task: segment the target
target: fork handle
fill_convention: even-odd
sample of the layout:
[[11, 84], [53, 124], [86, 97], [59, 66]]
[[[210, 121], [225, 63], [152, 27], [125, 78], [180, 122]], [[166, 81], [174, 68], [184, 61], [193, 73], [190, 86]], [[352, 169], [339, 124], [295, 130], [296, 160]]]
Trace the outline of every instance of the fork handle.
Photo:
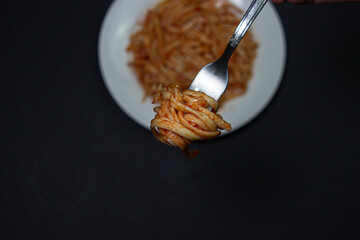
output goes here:
[[269, 0], [253, 0], [247, 10], [235, 31], [226, 48], [221, 58], [225, 58], [227, 62], [228, 61], [243, 37], [263, 7], [267, 2]]

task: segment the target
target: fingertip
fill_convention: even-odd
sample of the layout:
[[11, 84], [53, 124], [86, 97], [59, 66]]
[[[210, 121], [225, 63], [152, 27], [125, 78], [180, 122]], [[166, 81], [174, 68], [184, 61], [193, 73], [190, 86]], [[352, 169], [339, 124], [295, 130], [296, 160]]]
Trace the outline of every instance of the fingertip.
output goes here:
[[270, 0], [275, 4], [282, 4], [286, 2], [286, 0]]
[[288, 2], [293, 4], [300, 5], [305, 5], [314, 4], [315, 0], [287, 0]]

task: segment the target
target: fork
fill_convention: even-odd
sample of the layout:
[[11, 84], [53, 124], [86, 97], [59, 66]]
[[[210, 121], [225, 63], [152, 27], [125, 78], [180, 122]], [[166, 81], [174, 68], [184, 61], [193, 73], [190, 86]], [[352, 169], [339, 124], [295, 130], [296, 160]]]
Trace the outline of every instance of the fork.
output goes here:
[[218, 101], [226, 89], [229, 81], [228, 65], [228, 61], [243, 37], [267, 1], [268, 0], [253, 0], [243, 17], [235, 31], [226, 48], [220, 58], [202, 68], [197, 74], [195, 78], [191, 84], [189, 88], [191, 90], [203, 92]]

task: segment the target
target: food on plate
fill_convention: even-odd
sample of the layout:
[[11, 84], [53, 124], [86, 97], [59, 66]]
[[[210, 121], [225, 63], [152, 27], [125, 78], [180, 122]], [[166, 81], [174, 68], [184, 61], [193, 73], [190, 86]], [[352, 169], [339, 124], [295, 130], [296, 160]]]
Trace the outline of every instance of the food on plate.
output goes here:
[[204, 93], [190, 90], [181, 91], [177, 86], [160, 86], [156, 92], [154, 97], [153, 102], [161, 105], [154, 108], [156, 113], [155, 117], [151, 122], [151, 131], [156, 139], [171, 146], [178, 147], [183, 150], [184, 155], [190, 158], [196, 157], [198, 154], [198, 150], [189, 151], [189, 144], [193, 141], [214, 139], [221, 134], [220, 129], [222, 130], [231, 131], [231, 125], [225, 121], [223, 119], [220, 115], [216, 113], [219, 107], [219, 103], [215, 100]]
[[[134, 56], [129, 64], [133, 67], [139, 81], [144, 90], [144, 97], [154, 97], [160, 86], [168, 86], [175, 83], [181, 91], [187, 89], [199, 70], [207, 64], [214, 61], [221, 55], [238, 24], [243, 14], [241, 10], [226, 0], [164, 0], [148, 11], [138, 30], [131, 37], [127, 50]], [[252, 74], [254, 62], [258, 45], [253, 36], [249, 30], [240, 43], [229, 62], [229, 73], [230, 79], [228, 87], [220, 100], [222, 102], [244, 94]]]

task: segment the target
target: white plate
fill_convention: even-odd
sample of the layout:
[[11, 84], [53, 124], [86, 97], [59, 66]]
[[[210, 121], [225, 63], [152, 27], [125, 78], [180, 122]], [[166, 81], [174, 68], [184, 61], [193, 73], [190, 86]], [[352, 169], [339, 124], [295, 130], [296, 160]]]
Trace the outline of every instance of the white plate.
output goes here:
[[[153, 7], [159, 0], [115, 0], [110, 7], [105, 17], [100, 31], [98, 51], [100, 68], [105, 83], [110, 93], [115, 101], [127, 115], [143, 127], [149, 129], [151, 121], [155, 114], [153, 111], [154, 106], [149, 98], [146, 102], [142, 102], [143, 92], [132, 69], [126, 63], [131, 59], [131, 55], [125, 50], [129, 42], [130, 35], [136, 28], [138, 23], [142, 18], [148, 9]], [[253, 76], [245, 95], [227, 102], [219, 111], [225, 120], [231, 123], [234, 131], [243, 126], [257, 116], [267, 105], [274, 95], [281, 81], [285, 65], [286, 49], [285, 36], [281, 21], [274, 8], [272, 3], [268, 2], [263, 9], [253, 24], [251, 28], [259, 44], [254, 70]], [[244, 10], [249, 6], [251, 0], [229, 0]]]

